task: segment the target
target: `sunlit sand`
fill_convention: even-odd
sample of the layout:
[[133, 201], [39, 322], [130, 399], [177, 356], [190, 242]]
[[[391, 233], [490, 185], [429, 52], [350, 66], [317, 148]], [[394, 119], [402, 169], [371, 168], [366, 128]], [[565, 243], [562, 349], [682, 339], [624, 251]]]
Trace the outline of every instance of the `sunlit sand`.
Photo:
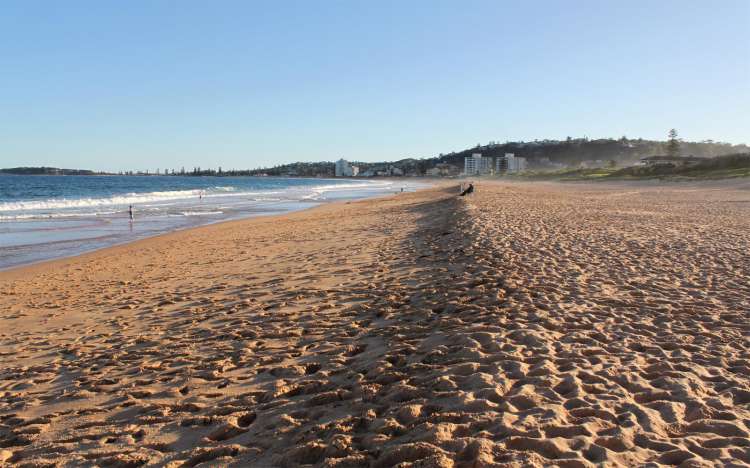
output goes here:
[[116, 466], [315, 466], [340, 467], [636, 466], [648, 463], [689, 466], [750, 462], [750, 253], [750, 190], [747, 182], [701, 184], [507, 184], [480, 182], [471, 196], [457, 197], [457, 186], [443, 187], [376, 200], [332, 204], [297, 213], [197, 228], [73, 258], [0, 273], [0, 460], [11, 463]]

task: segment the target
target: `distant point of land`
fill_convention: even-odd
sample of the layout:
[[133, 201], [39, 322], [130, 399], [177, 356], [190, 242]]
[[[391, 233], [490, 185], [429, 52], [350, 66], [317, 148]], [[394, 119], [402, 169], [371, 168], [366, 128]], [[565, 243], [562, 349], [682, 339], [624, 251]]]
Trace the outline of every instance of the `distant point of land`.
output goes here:
[[4, 174], [19, 175], [101, 175], [106, 173], [80, 169], [66, 169], [50, 167], [16, 167], [14, 168], [8, 168], [0, 169], [0, 173]]

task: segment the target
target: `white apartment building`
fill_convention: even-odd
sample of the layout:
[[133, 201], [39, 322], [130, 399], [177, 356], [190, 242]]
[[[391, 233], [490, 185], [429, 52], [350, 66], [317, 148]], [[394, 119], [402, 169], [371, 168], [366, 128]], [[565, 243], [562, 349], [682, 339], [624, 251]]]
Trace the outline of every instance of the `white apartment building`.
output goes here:
[[347, 161], [342, 158], [335, 162], [335, 177], [350, 177], [357, 176], [359, 172], [358, 166], [353, 166]]
[[521, 157], [517, 157], [512, 153], [505, 153], [504, 157], [498, 157], [496, 161], [496, 174], [516, 173], [525, 171], [527, 166], [527, 162], [525, 158]]
[[464, 175], [486, 175], [492, 173], [492, 158], [482, 156], [481, 153], [475, 153], [470, 157], [466, 157], [465, 162]]

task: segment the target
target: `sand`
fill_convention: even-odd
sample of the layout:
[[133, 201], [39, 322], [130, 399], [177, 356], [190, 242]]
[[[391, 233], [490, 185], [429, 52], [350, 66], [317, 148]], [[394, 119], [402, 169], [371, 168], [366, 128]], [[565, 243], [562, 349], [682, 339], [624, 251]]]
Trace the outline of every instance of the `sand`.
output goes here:
[[690, 467], [750, 463], [750, 184], [481, 184], [471, 197], [455, 197], [455, 188], [438, 188], [384, 199], [326, 205], [308, 211], [204, 227], [0, 274], [0, 463], [25, 466], [279, 466], [374, 467], [605, 466], [676, 465]]

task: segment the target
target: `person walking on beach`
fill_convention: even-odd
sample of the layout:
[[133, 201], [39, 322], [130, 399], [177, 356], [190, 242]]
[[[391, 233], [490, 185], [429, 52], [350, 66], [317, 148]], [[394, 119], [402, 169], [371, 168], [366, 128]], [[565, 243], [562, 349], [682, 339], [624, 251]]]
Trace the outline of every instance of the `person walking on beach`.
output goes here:
[[130, 221], [132, 222], [134, 219], [133, 209], [133, 205], [129, 205], [129, 211], [128, 209], [129, 217]]

